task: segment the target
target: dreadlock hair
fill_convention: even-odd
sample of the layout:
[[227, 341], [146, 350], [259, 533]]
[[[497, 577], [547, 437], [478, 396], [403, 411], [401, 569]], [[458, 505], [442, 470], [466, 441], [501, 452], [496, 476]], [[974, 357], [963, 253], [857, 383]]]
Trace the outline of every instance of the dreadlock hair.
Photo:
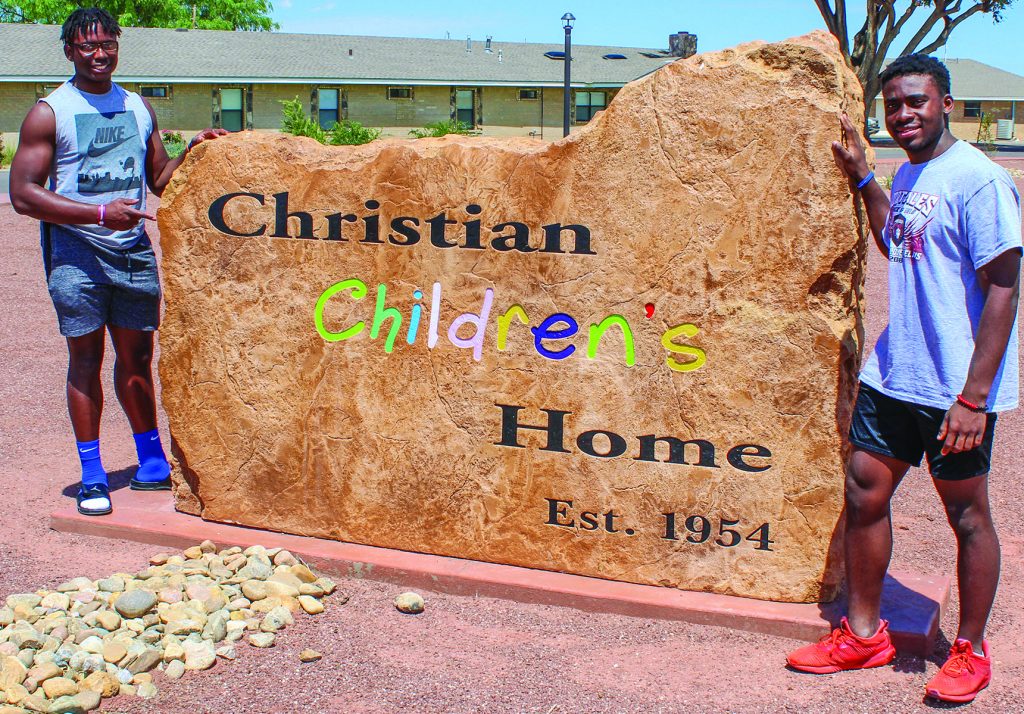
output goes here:
[[67, 45], [75, 40], [73, 39], [80, 34], [85, 35], [89, 30], [98, 26], [110, 34], [116, 36], [121, 36], [121, 29], [118, 23], [107, 11], [100, 8], [94, 7], [90, 8], [78, 8], [67, 18], [63, 25], [60, 40]]
[[881, 73], [880, 78], [882, 86], [891, 80], [905, 75], [926, 75], [931, 77], [942, 94], [947, 95], [951, 94], [951, 85], [949, 72], [945, 65], [935, 58], [923, 53], [915, 53], [897, 58]]

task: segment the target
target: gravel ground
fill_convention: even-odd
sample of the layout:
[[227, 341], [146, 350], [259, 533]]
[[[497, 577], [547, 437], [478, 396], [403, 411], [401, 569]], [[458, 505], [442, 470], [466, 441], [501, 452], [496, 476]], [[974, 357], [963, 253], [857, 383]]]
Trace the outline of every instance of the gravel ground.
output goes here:
[[[563, 712], [916, 712], [945, 707], [922, 702], [923, 685], [942, 662], [956, 623], [956, 596], [942, 624], [942, 637], [928, 660], [901, 656], [894, 667], [819, 677], [788, 672], [783, 665], [783, 654], [800, 643], [788, 639], [687, 624], [581, 612], [570, 609], [426, 592], [427, 611], [418, 617], [399, 614], [390, 603], [401, 587], [343, 578], [338, 587], [352, 599], [315, 617], [300, 616], [270, 651], [239, 647], [240, 658], [176, 681], [154, 676], [160, 695], [149, 701], [121, 697], [103, 701], [103, 711], [196, 714], [202, 712], [290, 713], [333, 712]], [[142, 569], [157, 547], [60, 533], [48, 529], [48, 514], [73, 494], [78, 471], [63, 396], [65, 350], [43, 282], [35, 221], [20, 217], [0, 201], [0, 456], [0, 595], [51, 587], [80, 574], [94, 579], [116, 571]], [[1024, 457], [1024, 418], [1016, 411], [1000, 418], [991, 482], [992, 499], [1003, 543], [1003, 578], [989, 632], [996, 672], [993, 684], [971, 707], [973, 712], [1024, 712], [1024, 658], [1020, 635], [1024, 622], [1024, 489], [1019, 475]], [[918, 470], [909, 475], [895, 501], [896, 547], [892, 568], [927, 573], [954, 573], [954, 541], [927, 475]], [[125, 486], [135, 464], [130, 430], [113, 397], [108, 356], [103, 458], [115, 485]], [[873, 250], [869, 258], [867, 326], [871, 342], [885, 320], [885, 260]], [[309, 646], [326, 654], [318, 663], [300, 664], [297, 653]]]

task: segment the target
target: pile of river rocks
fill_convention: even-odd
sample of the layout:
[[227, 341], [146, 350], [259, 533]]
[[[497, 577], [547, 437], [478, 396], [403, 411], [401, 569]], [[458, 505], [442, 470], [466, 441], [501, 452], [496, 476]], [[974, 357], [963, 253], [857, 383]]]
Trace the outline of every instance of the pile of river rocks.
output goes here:
[[[335, 591], [335, 582], [317, 575], [286, 550], [253, 546], [243, 550], [237, 546], [218, 551], [214, 543], [206, 541], [177, 555], [161, 554], [150, 559], [150, 568], [135, 574], [119, 573], [94, 581], [80, 576], [55, 589], [8, 596], [0, 614], [0, 714], [85, 712], [98, 708], [102, 698], [128, 694], [150, 699], [158, 694], [151, 671], [161, 670], [167, 678], [178, 679], [188, 671], [212, 668], [217, 659], [236, 659], [235, 643], [245, 638], [252, 647], [273, 647], [276, 633], [294, 622], [293, 613], [302, 610], [314, 616], [324, 611], [324, 598]], [[314, 662], [320, 654], [305, 650], [301, 659]]]

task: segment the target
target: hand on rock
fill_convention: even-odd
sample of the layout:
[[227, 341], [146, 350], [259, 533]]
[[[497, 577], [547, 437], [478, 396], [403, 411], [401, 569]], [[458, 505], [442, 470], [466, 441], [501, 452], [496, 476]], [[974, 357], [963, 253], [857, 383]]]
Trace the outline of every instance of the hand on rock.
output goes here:
[[192, 138], [188, 145], [187, 150], [191, 150], [196, 145], [206, 140], [211, 140], [229, 134], [228, 130], [221, 128], [207, 128]]
[[870, 170], [867, 163], [865, 146], [860, 134], [850, 120], [847, 114], [843, 113], [840, 117], [840, 121], [842, 132], [842, 141], [836, 141], [832, 143], [832, 150], [835, 162], [837, 166], [846, 178], [850, 180], [851, 186], [855, 186], [869, 174]]

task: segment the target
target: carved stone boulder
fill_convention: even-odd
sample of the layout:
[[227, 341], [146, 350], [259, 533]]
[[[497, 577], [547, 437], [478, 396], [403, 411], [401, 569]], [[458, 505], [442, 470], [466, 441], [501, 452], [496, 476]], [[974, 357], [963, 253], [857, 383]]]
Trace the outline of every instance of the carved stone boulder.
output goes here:
[[305, 535], [641, 583], [785, 601], [829, 600], [837, 592], [845, 436], [860, 358], [863, 237], [854, 201], [830, 154], [842, 110], [862, 120], [860, 88], [829, 35], [815, 34], [777, 44], [756, 43], [677, 61], [626, 86], [604, 112], [562, 142], [468, 137], [377, 141], [360, 147], [332, 147], [284, 135], [240, 134], [200, 144], [176, 174], [159, 211], [166, 313], [160, 336], [163, 403], [170, 420], [177, 508], [207, 519]]

